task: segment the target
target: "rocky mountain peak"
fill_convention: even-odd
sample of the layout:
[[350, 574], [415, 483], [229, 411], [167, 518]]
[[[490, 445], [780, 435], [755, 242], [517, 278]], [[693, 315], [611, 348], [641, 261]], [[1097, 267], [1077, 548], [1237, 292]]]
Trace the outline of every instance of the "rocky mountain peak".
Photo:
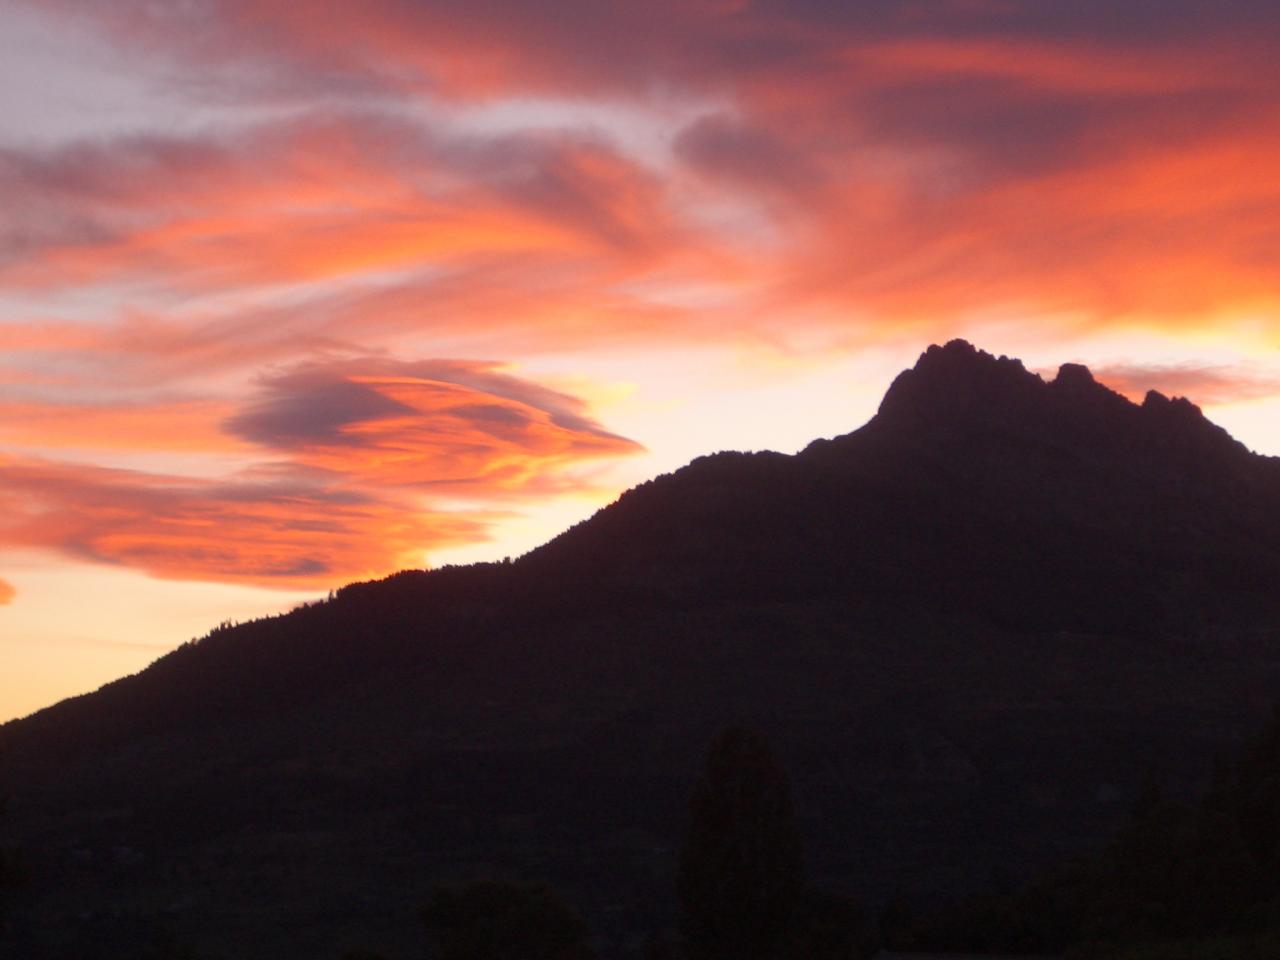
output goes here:
[[1197, 405], [1184, 398], [1170, 398], [1156, 391], [1150, 391], [1139, 406], [1097, 380], [1083, 363], [1062, 363], [1053, 379], [1047, 381], [1013, 358], [991, 354], [957, 338], [943, 345], [930, 346], [911, 368], [900, 374], [889, 387], [871, 429], [899, 436], [957, 437], [991, 432], [1052, 438], [1062, 445], [1154, 449], [1194, 463], [1195, 471], [1212, 470], [1246, 451], [1223, 430], [1206, 419]]
[[920, 357], [914, 367], [901, 373], [893, 382], [881, 403], [877, 419], [905, 427], [915, 423], [952, 420], [995, 408], [1019, 406], [1045, 384], [1038, 376], [1026, 370], [1021, 361], [1004, 356], [996, 357], [963, 340], [955, 339], [942, 346], [931, 345]]
[[1053, 383], [1061, 388], [1074, 389], [1097, 387], [1097, 382], [1088, 367], [1082, 364], [1074, 363], [1062, 363], [1059, 368], [1058, 373]]

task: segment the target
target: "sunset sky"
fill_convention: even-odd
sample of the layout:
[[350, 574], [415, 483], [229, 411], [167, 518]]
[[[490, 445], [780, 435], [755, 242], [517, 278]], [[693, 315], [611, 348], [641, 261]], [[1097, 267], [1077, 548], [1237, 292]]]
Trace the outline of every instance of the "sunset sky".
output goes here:
[[0, 721], [131, 672], [221, 621], [275, 613], [346, 583], [406, 568], [518, 555], [613, 499], [623, 488], [718, 448], [793, 450], [864, 423], [889, 382], [930, 343], [960, 336], [1051, 375], [1061, 361], [1085, 362], [1115, 390], [1187, 395], [1255, 451], [1280, 455], [1280, 21], [1272, 2], [932, 0], [609, 0], [0, 0]]

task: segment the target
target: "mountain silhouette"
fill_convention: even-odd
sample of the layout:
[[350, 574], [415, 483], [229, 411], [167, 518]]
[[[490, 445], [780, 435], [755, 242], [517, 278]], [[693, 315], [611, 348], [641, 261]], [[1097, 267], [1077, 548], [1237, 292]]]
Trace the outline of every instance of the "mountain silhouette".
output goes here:
[[554, 883], [615, 951], [672, 921], [676, 853], [706, 744], [724, 727], [745, 723], [767, 732], [792, 779], [811, 875], [824, 886], [878, 900], [902, 892], [933, 899], [1009, 883], [1106, 840], [1154, 773], [1174, 795], [1191, 795], [1269, 708], [1280, 686], [1280, 461], [1251, 453], [1187, 401], [1152, 393], [1136, 405], [1068, 363], [1048, 382], [1019, 363], [955, 341], [930, 348], [892, 386], [866, 426], [796, 453], [716, 453], [632, 489], [596, 515], [514, 562], [410, 572], [342, 588], [331, 600], [261, 621], [220, 628], [133, 676], [0, 727], [0, 771], [15, 835], [37, 853], [44, 892], [35, 928], [63, 930], [76, 918], [163, 910], [214, 955], [279, 958], [330, 955], [344, 943], [416, 950], [412, 917], [437, 882], [484, 876]]

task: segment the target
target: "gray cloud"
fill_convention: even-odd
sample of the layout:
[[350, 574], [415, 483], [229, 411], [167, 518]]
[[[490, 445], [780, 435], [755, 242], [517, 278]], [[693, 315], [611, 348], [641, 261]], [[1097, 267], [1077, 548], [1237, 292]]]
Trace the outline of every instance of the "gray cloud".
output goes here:
[[358, 438], [342, 429], [363, 422], [413, 414], [413, 409], [394, 401], [370, 388], [346, 379], [338, 379], [313, 370], [284, 376], [271, 381], [268, 386], [269, 396], [227, 421], [225, 428], [234, 435], [259, 444], [284, 449], [313, 444], [344, 444], [358, 442]]
[[766, 128], [722, 115], [711, 115], [700, 118], [680, 132], [675, 142], [676, 153], [683, 160], [707, 175], [737, 181], [747, 186], [779, 190], [792, 195], [807, 193], [820, 187], [822, 178], [805, 153]]

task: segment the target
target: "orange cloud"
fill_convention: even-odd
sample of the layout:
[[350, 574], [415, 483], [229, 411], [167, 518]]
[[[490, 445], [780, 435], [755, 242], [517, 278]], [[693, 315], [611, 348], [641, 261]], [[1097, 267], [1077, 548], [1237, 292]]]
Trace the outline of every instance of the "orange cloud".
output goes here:
[[[1104, 326], [1123, 316], [1173, 328], [1212, 322], [1217, 314], [1238, 310], [1275, 314], [1280, 296], [1266, 240], [1280, 230], [1280, 189], [1259, 170], [1280, 169], [1280, 140], [1273, 134], [1275, 111], [1258, 112], [1250, 126], [1208, 118], [1199, 126], [1158, 129], [1144, 106], [1109, 119], [1063, 106], [1064, 116], [1037, 136], [1059, 143], [1053, 154], [1042, 154], [1038, 140], [993, 140], [988, 129], [1006, 126], [1001, 112], [986, 103], [966, 122], [963, 104], [955, 104], [948, 124], [925, 122], [898, 136], [899, 165], [858, 180], [857, 175], [838, 182], [809, 206], [809, 229], [760, 270], [777, 278], [768, 303], [775, 310], [821, 304], [829, 317], [856, 315], [887, 327], [918, 321], [935, 336], [971, 312], [1016, 306], [1029, 315], [1072, 313], [1088, 325]], [[1016, 131], [1018, 112], [1053, 109], [1033, 100], [1010, 105], [1007, 126]]]
[[534, 253], [572, 258], [596, 256], [649, 257], [672, 246], [658, 213], [659, 186], [636, 164], [590, 136], [565, 134], [448, 139], [421, 125], [374, 114], [351, 114], [254, 128], [227, 139], [128, 138], [109, 144], [77, 145], [38, 152], [0, 151], [0, 196], [11, 211], [12, 226], [0, 233], [0, 277], [17, 286], [89, 285], [147, 276], [178, 288], [212, 289], [328, 280], [375, 272], [457, 264], [481, 254], [488, 258]]
[[872, 71], [879, 83], [902, 78], [914, 82], [935, 76], [998, 77], [1039, 89], [1108, 95], [1142, 93], [1163, 94], [1233, 80], [1249, 80], [1250, 67], [1240, 62], [1239, 51], [1209, 51], [1207, 57], [1191, 59], [1160, 48], [1118, 49], [1093, 41], [1064, 41], [1060, 38], [1028, 39], [1012, 37], [923, 37], [855, 45], [847, 51], [848, 60]]
[[0, 579], [0, 607], [11, 603], [16, 595], [16, 589], [7, 581]]
[[318, 483], [196, 480], [26, 459], [0, 459], [0, 501], [6, 508], [0, 524], [0, 545], [53, 550], [76, 559], [129, 566], [160, 578], [230, 582], [294, 589], [325, 587], [423, 564], [427, 550], [483, 538], [485, 525], [480, 518], [430, 512], [410, 502], [382, 499]]
[[30, 403], [0, 407], [0, 437], [61, 446], [182, 453], [255, 452], [258, 464], [231, 477], [182, 477], [0, 453], [0, 546], [51, 550], [77, 559], [125, 565], [161, 578], [234, 582], [286, 588], [320, 587], [422, 565], [431, 550], [482, 540], [493, 515], [481, 509], [450, 513], [434, 507], [428, 496], [463, 492], [469, 500], [517, 500], [583, 487], [575, 466], [637, 452], [639, 446], [598, 426], [579, 399], [503, 372], [497, 364], [440, 360], [409, 362], [370, 358], [310, 363], [262, 379], [255, 400], [232, 407], [220, 401], [194, 401], [179, 405], [70, 407]]
[[224, 400], [159, 397], [148, 402], [123, 405], [7, 400], [0, 400], [0, 442], [31, 448], [53, 449], [72, 448], [125, 451], [160, 451], [170, 453], [248, 453], [253, 448], [229, 436], [217, 425], [233, 412], [233, 406]]
[[411, 363], [368, 359], [307, 365], [263, 382], [263, 397], [226, 422], [226, 428], [236, 436], [287, 454], [297, 464], [366, 483], [399, 488], [462, 489], [488, 495], [528, 492], [567, 482], [562, 469], [587, 460], [628, 455], [641, 449], [634, 442], [608, 432], [586, 416], [583, 404], [577, 399], [500, 372], [495, 364], [440, 360]]

